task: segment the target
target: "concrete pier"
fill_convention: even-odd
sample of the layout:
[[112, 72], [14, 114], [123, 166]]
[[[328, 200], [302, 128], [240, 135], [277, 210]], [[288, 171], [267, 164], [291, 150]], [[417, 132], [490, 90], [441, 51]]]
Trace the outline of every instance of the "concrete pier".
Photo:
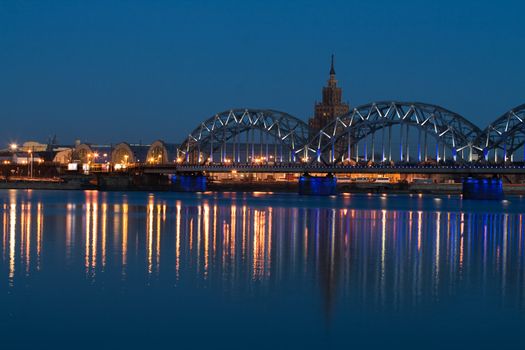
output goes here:
[[171, 190], [179, 192], [203, 192], [207, 190], [207, 179], [205, 175], [199, 174], [175, 174], [170, 176], [171, 185], [170, 188]]
[[482, 200], [500, 200], [504, 198], [503, 183], [501, 179], [497, 178], [482, 178], [468, 177], [463, 180], [462, 189], [463, 199]]
[[337, 178], [330, 175], [322, 177], [318, 176], [311, 176], [307, 174], [300, 176], [298, 193], [302, 195], [333, 195], [337, 194]]

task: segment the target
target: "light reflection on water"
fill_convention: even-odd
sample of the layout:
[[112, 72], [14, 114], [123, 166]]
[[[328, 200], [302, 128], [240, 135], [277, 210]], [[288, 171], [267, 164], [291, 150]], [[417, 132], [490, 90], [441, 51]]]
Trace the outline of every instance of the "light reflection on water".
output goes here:
[[[409, 210], [384, 207], [384, 202], [403, 200], [404, 197], [376, 197], [378, 205], [361, 205], [357, 202], [321, 206], [314, 200], [313, 205], [296, 205], [292, 196], [280, 202], [265, 202], [263, 194], [243, 199], [205, 195], [198, 198], [171, 194], [123, 194], [91, 191], [65, 195], [36, 192], [10, 191], [0, 193], [2, 244], [2, 290], [23, 288], [45, 270], [79, 278], [80, 273], [89, 284], [97, 284], [101, 276], [111, 276], [130, 288], [141, 280], [144, 285], [159, 283], [180, 289], [189, 284], [232, 295], [256, 295], [278, 293], [280, 285], [292, 286], [319, 300], [323, 310], [320, 319], [330, 318], [337, 309], [348, 305], [371, 310], [410, 310], [422, 305], [433, 305], [469, 293], [490, 296], [500, 304], [521, 310], [525, 304], [525, 287], [523, 214], [519, 212], [450, 209], [430, 210], [426, 207]], [[433, 202], [432, 198], [414, 197], [414, 201]]]

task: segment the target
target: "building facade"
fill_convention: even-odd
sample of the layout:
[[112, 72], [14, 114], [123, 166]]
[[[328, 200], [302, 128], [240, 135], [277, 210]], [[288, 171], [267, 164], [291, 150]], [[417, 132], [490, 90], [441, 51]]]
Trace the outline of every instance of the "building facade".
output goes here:
[[313, 117], [309, 119], [309, 125], [311, 130], [315, 132], [320, 130], [334, 119], [349, 112], [349, 104], [342, 102], [342, 89], [337, 86], [337, 81], [335, 77], [336, 75], [334, 65], [334, 56], [332, 55], [330, 72], [330, 76], [326, 86], [322, 89], [322, 101], [315, 104], [314, 115]]

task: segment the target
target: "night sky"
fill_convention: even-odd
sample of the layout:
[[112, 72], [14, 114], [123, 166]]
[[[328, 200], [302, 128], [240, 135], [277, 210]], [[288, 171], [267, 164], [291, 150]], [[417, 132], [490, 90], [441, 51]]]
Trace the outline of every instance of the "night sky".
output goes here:
[[313, 103], [321, 98], [321, 89], [328, 77], [330, 55], [335, 52], [337, 76], [345, 99], [353, 106], [381, 100], [421, 101], [437, 104], [461, 114], [482, 127], [509, 109], [525, 102], [525, 25], [523, 19], [525, 4], [521, 1], [267, 1], [32, 1], [0, 0], [0, 149], [12, 141], [36, 140], [44, 142], [55, 133], [61, 143], [72, 143], [76, 138], [86, 142], [150, 142], [159, 138], [169, 142], [179, 142], [201, 121], [218, 112], [235, 107], [269, 108], [282, 110], [305, 120], [313, 113]]

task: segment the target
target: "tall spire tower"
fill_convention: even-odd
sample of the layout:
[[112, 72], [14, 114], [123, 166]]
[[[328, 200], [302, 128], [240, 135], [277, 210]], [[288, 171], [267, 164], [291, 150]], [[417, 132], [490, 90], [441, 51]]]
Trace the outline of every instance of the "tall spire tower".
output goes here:
[[331, 64], [330, 73], [329, 85], [332, 82], [336, 84], [335, 75], [334, 60], [334, 54], [332, 54], [331, 59]]
[[312, 131], [317, 132], [329, 123], [334, 119], [349, 112], [349, 105], [345, 103], [342, 103], [342, 90], [337, 84], [334, 60], [334, 56], [332, 53], [331, 60], [331, 65], [329, 73], [329, 78], [327, 82], [327, 86], [323, 87], [322, 92], [322, 102], [315, 104], [314, 112], [314, 116], [309, 119], [309, 125]]

